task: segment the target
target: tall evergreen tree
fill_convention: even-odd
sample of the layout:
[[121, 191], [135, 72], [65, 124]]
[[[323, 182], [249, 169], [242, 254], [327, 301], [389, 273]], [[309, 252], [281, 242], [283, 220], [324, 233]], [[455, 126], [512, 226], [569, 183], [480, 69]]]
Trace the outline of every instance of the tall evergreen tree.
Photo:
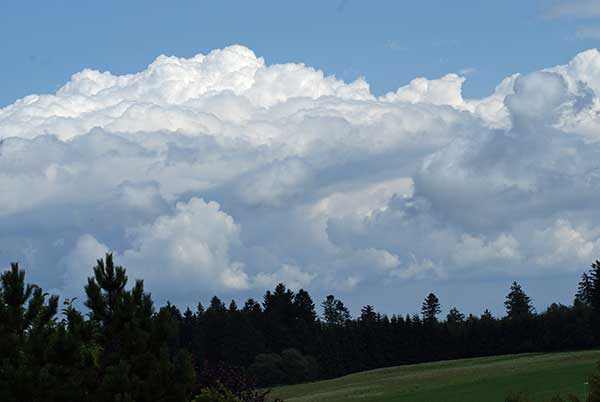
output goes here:
[[526, 295], [521, 286], [517, 282], [513, 282], [511, 286], [509, 294], [506, 296], [505, 305], [507, 316], [510, 319], [515, 320], [526, 319], [531, 317], [534, 312], [530, 297]]
[[267, 291], [264, 297], [263, 309], [265, 317], [267, 346], [278, 353], [297, 344], [297, 337], [294, 331], [295, 311], [294, 302], [295, 293], [288, 289], [281, 283], [276, 286], [274, 292]]
[[295, 317], [295, 321], [293, 325], [295, 335], [296, 343], [294, 347], [304, 353], [309, 354], [315, 353], [316, 343], [315, 337], [317, 326], [317, 314], [315, 309], [315, 305], [311, 297], [307, 291], [300, 289], [294, 296], [293, 304]]
[[360, 321], [364, 323], [368, 323], [370, 324], [375, 323], [378, 319], [378, 315], [375, 311], [374, 307], [371, 305], [367, 305], [362, 308], [361, 309]]
[[301, 289], [295, 294], [293, 302], [295, 313], [298, 319], [309, 326], [313, 326], [317, 319], [317, 314], [315, 309], [315, 305], [309, 293], [303, 289]]
[[456, 307], [453, 307], [449, 312], [446, 319], [449, 324], [456, 324], [463, 323], [465, 320], [465, 315], [459, 311]]
[[588, 284], [589, 288], [589, 304], [596, 314], [600, 314], [600, 261], [596, 260], [592, 265], [588, 275], [590, 283]]
[[58, 296], [52, 296], [47, 299], [47, 295], [37, 286], [25, 283], [25, 272], [19, 268], [18, 263], [13, 263], [8, 271], [3, 272], [0, 279], [0, 400], [12, 402], [33, 400], [44, 392], [45, 388], [40, 374], [41, 370], [48, 367], [45, 351], [47, 344], [47, 338], [51, 336], [58, 307]]
[[349, 311], [341, 300], [336, 299], [334, 295], [328, 295], [321, 305], [323, 309], [323, 318], [326, 323], [332, 325], [342, 325], [351, 319], [351, 316]]
[[86, 305], [90, 310], [90, 319], [98, 328], [96, 341], [101, 347], [98, 375], [98, 384], [92, 393], [91, 402], [183, 402], [189, 399], [194, 378], [193, 369], [188, 355], [182, 351], [169, 354], [168, 343], [174, 329], [173, 314], [168, 308], [164, 309], [155, 317], [151, 296], [144, 291], [143, 282], [139, 279], [130, 291], [126, 290], [127, 280], [125, 268], [114, 265], [112, 254], [107, 254], [105, 260], [99, 260], [94, 270], [94, 277], [90, 277], [85, 288], [87, 296]]
[[423, 319], [423, 321], [429, 323], [437, 321], [437, 317], [441, 312], [441, 305], [436, 295], [432, 293], [430, 293], [423, 302], [421, 311]]
[[587, 273], [583, 273], [580, 281], [578, 285], [578, 290], [576, 294], [574, 303], [583, 305], [590, 306], [591, 304], [593, 293], [593, 284], [590, 275]]

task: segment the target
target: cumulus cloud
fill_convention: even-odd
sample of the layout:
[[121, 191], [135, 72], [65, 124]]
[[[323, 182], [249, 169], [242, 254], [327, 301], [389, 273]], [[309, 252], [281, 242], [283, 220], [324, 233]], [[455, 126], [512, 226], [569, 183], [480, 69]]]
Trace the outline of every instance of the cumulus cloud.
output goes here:
[[[208, 203], [201, 199], [193, 198], [188, 202], [178, 202], [173, 213], [159, 216], [154, 222], [127, 229], [127, 235], [130, 240], [130, 247], [118, 253], [116, 257], [120, 264], [128, 267], [129, 275], [135, 278], [143, 278], [153, 287], [167, 286], [180, 292], [192, 292], [199, 288], [218, 289], [245, 289], [249, 287], [248, 278], [242, 262], [232, 261], [230, 255], [232, 249], [238, 245], [240, 228], [231, 217], [220, 210], [220, 206], [214, 202]], [[65, 259], [67, 270], [65, 286], [78, 282], [82, 283], [81, 278], [85, 278], [82, 272], [88, 273], [95, 256], [102, 256], [109, 248], [87, 233], [79, 238], [73, 250]]]
[[295, 290], [307, 287], [312, 281], [315, 278], [316, 274], [307, 273], [302, 271], [299, 267], [291, 265], [284, 264], [280, 269], [274, 272], [267, 273], [263, 272], [258, 273], [255, 279], [255, 285], [264, 288], [272, 288], [280, 283], [284, 283], [289, 288]]
[[487, 98], [467, 99], [462, 96], [463, 75], [449, 74], [437, 79], [417, 78], [397, 90], [377, 98], [363, 78], [347, 83], [304, 64], [269, 64], [245, 47], [233, 46], [188, 58], [160, 56], [142, 72], [120, 76], [88, 69], [76, 74], [54, 94], [30, 95], [0, 110], [0, 218], [3, 258], [26, 260], [37, 277], [66, 292], [80, 288], [96, 259], [110, 249], [133, 277], [142, 277], [160, 298], [195, 297], [214, 292], [251, 292], [283, 281], [293, 288], [354, 291], [370, 284], [455, 279], [487, 274], [511, 276], [570, 272], [600, 252], [598, 200], [600, 196], [600, 53], [596, 50], [584, 51], [567, 64], [505, 78]]

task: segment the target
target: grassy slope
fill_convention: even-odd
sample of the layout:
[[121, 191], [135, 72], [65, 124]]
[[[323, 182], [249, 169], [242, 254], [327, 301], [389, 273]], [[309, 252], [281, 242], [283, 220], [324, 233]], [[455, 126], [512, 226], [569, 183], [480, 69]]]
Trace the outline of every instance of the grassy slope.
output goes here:
[[600, 351], [586, 351], [563, 353], [518, 355], [470, 359], [414, 365], [375, 370], [351, 375], [332, 380], [291, 386], [278, 387], [273, 390], [273, 396], [282, 398], [287, 402], [348, 402], [353, 401], [376, 402], [502, 402], [509, 392], [524, 391], [533, 396], [536, 401], [548, 401], [552, 395], [572, 393], [582, 396], [586, 387], [585, 383], [595, 368], [596, 363], [600, 358]]

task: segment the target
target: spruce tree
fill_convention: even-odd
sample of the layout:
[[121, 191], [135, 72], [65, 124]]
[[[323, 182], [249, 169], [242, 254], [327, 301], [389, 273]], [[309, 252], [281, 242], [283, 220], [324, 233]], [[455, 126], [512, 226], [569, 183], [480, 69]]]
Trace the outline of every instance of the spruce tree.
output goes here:
[[465, 315], [459, 311], [456, 307], [453, 307], [449, 312], [447, 316], [447, 320], [448, 324], [456, 324], [463, 323], [465, 320]]
[[371, 305], [367, 305], [360, 309], [362, 310], [361, 311], [360, 320], [362, 323], [371, 324], [375, 323], [378, 319], [378, 315], [375, 311], [374, 307]]
[[287, 286], [280, 283], [276, 287], [274, 292], [267, 291], [264, 297], [263, 307], [265, 318], [267, 346], [273, 351], [279, 353], [283, 350], [297, 345], [298, 337], [294, 331], [295, 311], [294, 302], [295, 293], [285, 287]]
[[296, 317], [307, 326], [313, 326], [317, 319], [317, 314], [315, 309], [315, 305], [311, 297], [307, 291], [301, 289], [295, 294], [293, 303]]
[[432, 293], [430, 293], [423, 302], [421, 311], [424, 322], [428, 323], [437, 322], [437, 317], [441, 312], [441, 305], [436, 295]]
[[505, 305], [508, 318], [512, 320], [518, 320], [530, 318], [534, 314], [534, 309], [531, 303], [531, 299], [526, 294], [517, 282], [513, 282], [511, 286], [509, 294], [506, 296]]
[[580, 281], [578, 285], [578, 289], [575, 298], [574, 303], [587, 306], [591, 305], [592, 296], [593, 292], [593, 287], [591, 277], [587, 273], [583, 273]]
[[328, 295], [321, 305], [323, 309], [323, 318], [326, 324], [333, 325], [342, 325], [351, 319], [350, 313], [349, 311], [341, 300], [336, 299], [334, 295]]
[[589, 279], [588, 290], [589, 294], [588, 296], [589, 300], [589, 304], [593, 310], [596, 314], [600, 314], [600, 261], [596, 260], [591, 266], [589, 273]]
[[315, 353], [316, 343], [315, 337], [317, 328], [317, 314], [315, 309], [315, 305], [311, 297], [307, 291], [300, 289], [295, 295], [293, 300], [294, 314], [294, 322], [293, 326], [296, 342], [294, 346], [297, 349], [306, 354], [311, 354]]

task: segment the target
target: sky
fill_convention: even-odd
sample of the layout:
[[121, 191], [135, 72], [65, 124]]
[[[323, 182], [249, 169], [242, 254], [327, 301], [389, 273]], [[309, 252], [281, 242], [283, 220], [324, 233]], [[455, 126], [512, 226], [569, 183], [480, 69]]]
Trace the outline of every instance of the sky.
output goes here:
[[1, 2], [0, 7], [0, 31], [4, 64], [0, 63], [0, 106], [5, 106], [28, 94], [53, 92], [65, 83], [71, 75], [87, 67], [122, 74], [140, 71], [160, 54], [188, 57], [233, 44], [245, 45], [273, 63], [302, 62], [345, 80], [365, 76], [375, 93], [380, 94], [394, 90], [418, 76], [434, 78], [450, 72], [467, 71], [469, 78], [464, 87], [465, 96], [482, 96], [490, 93], [501, 79], [516, 72], [526, 72], [568, 61], [577, 52], [596, 46], [600, 33], [600, 22], [596, 19], [579, 17], [598, 16], [598, 1], [489, 1], [461, 0], [451, 5], [442, 0], [405, 1], [311, 0], [294, 2], [284, 1], [227, 1], [187, 0], [172, 2], [151, 0], [137, 1], [72, 1], [58, 0], [50, 2], [24, 0]]
[[600, 255], [600, 118], [600, 2], [587, 0], [510, 2], [376, 1], [275, 2], [181, 1], [170, 3], [148, 1], [4, 2], [0, 5], [1, 64], [0, 77], [0, 267], [19, 260], [31, 280], [66, 297], [78, 296], [95, 260], [110, 250], [134, 278], [142, 277], [157, 300], [192, 306], [216, 294], [241, 301], [283, 281], [293, 289], [306, 288], [319, 300], [334, 292], [356, 312], [366, 303], [385, 313], [414, 313], [428, 292], [436, 292], [446, 310], [454, 306], [475, 315], [487, 308], [501, 315], [503, 299], [513, 279], [522, 283], [540, 311], [551, 302], [571, 303], [580, 274]]

